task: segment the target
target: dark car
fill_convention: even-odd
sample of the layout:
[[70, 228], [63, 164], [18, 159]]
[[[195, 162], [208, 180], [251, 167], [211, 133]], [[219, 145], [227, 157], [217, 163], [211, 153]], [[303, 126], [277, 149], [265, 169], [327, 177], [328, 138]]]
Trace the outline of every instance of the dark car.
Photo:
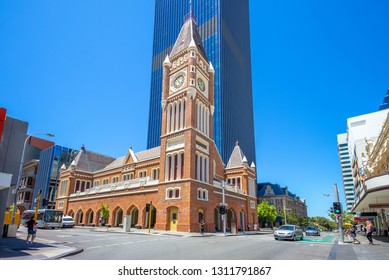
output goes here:
[[320, 236], [320, 231], [318, 227], [314, 226], [308, 226], [305, 231], [307, 237], [308, 236]]
[[298, 239], [303, 240], [303, 238], [304, 238], [302, 229], [298, 226], [294, 225], [281, 225], [274, 233], [274, 237], [276, 240], [281, 239], [285, 239], [296, 240]]

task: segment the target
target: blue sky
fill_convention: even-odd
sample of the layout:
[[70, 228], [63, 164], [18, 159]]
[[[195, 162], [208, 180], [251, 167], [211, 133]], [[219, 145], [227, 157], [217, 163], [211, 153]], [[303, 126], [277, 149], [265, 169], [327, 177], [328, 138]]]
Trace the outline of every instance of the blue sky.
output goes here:
[[[337, 134], [346, 132], [346, 118], [377, 111], [389, 86], [389, 16], [389, 2], [357, 0], [343, 1], [268, 1], [250, 0], [250, 9], [253, 86], [258, 182], [268, 181], [289, 187], [290, 191], [307, 200], [309, 216], [326, 216], [333, 199], [321, 195], [333, 192], [333, 184], [337, 182], [339, 189], [343, 188], [337, 151]], [[125, 155], [130, 146], [137, 152], [146, 149], [154, 12], [154, 0], [133, 1], [0, 1], [0, 107], [6, 107], [8, 116], [29, 122], [29, 133], [46, 132], [55, 134], [56, 144], [78, 149], [83, 144], [90, 150], [116, 157]]]

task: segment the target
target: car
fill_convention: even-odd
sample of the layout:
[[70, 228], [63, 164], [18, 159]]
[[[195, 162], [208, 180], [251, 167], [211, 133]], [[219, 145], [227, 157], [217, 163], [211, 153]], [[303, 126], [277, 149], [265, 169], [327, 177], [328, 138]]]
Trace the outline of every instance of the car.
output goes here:
[[305, 231], [307, 237], [308, 236], [320, 236], [320, 231], [318, 227], [316, 226], [308, 226]]
[[75, 226], [75, 223], [73, 217], [69, 216], [63, 216], [62, 219], [62, 226], [63, 228], [67, 227], [71, 227], [71, 228]]
[[293, 225], [283, 225], [278, 228], [278, 229], [274, 231], [274, 236], [275, 240], [282, 239], [288, 239], [296, 241], [298, 239], [303, 240], [304, 236], [303, 231], [299, 226]]

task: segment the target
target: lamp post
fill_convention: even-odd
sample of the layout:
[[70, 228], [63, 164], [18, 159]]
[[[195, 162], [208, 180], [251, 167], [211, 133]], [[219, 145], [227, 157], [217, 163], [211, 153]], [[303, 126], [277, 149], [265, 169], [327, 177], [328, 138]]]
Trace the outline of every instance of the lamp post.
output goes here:
[[[342, 215], [341, 213], [337, 219], [338, 221], [338, 227], [339, 233], [340, 243], [344, 243], [344, 238], [342, 224], [343, 218], [342, 220]], [[328, 197], [330, 196], [334, 196], [335, 198], [335, 202], [340, 202], [339, 197], [339, 193], [336, 182], [335, 184], [334, 182], [334, 194], [323, 194], [323, 195]]]
[[[225, 183], [223, 179], [222, 184], [222, 204], [224, 208], [226, 206], [225, 199]], [[223, 232], [226, 237], [226, 214], [225, 212], [222, 216], [223, 222]]]
[[25, 150], [27, 143], [30, 138], [35, 135], [45, 135], [49, 137], [54, 137], [54, 135], [53, 134], [45, 133], [35, 133], [28, 135], [25, 140], [24, 143], [21, 160], [20, 163], [19, 170], [16, 187], [15, 192], [14, 206], [13, 208], [11, 225], [15, 223], [15, 217], [17, 205], [17, 200], [18, 192], [21, 186], [20, 185], [21, 177], [22, 175], [24, 158]]

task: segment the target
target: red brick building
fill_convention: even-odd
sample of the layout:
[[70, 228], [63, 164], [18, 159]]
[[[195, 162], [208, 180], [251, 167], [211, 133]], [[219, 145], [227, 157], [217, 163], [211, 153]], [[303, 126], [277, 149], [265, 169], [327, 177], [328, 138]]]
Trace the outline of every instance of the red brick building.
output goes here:
[[204, 219], [206, 231], [211, 232], [222, 229], [222, 220], [218, 210], [224, 195], [227, 206], [227, 227], [248, 230], [257, 222], [256, 177], [254, 164], [249, 165], [237, 142], [227, 165], [223, 163], [212, 137], [212, 117], [214, 109], [214, 70], [207, 58], [194, 20], [190, 17], [184, 24], [172, 50], [163, 63], [162, 114], [161, 146], [136, 153], [130, 148], [126, 155], [116, 159], [91, 152], [83, 147], [71, 166], [62, 166], [61, 181], [57, 193], [56, 208], [74, 217], [77, 225], [98, 225], [100, 218], [100, 207], [102, 203], [109, 206], [110, 216], [107, 223], [112, 226], [120, 226], [123, 222], [124, 216], [128, 215], [132, 226], [148, 227], [146, 207], [146, 203], [152, 202], [153, 208], [150, 225], [159, 230], [194, 232], [199, 231], [199, 222]]

